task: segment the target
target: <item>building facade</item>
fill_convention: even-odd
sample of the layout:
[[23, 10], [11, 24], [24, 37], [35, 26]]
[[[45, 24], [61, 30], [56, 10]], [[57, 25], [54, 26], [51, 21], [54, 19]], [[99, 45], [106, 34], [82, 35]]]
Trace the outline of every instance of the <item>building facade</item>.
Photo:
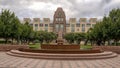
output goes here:
[[78, 20], [75, 18], [69, 18], [69, 20], [66, 20], [66, 16], [65, 13], [62, 8], [59, 7], [59, 9], [58, 7], [54, 14], [53, 19], [54, 20], [50, 20], [50, 18], [43, 18], [43, 20], [42, 20], [39, 18], [34, 18], [32, 19], [28, 18], [24, 18], [23, 22], [26, 23], [24, 22], [29, 22], [32, 27], [33, 25], [33, 30], [37, 31], [41, 31], [54, 32], [57, 34], [59, 31], [62, 31], [63, 34], [73, 32], [87, 32], [89, 28], [91, 28], [96, 24], [97, 20], [97, 18], [90, 18], [89, 20], [86, 18], [81, 18]]

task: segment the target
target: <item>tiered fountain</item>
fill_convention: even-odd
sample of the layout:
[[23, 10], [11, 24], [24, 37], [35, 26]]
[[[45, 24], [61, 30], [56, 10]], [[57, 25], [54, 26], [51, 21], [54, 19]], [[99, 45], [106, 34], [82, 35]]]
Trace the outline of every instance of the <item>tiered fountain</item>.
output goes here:
[[34, 50], [32, 49], [26, 49], [12, 50], [9, 52], [6, 53], [9, 55], [21, 57], [33, 58], [44, 59], [58, 59], [69, 60], [73, 60], [78, 59], [76, 60], [81, 59], [95, 59], [110, 58], [118, 56], [116, 55], [118, 54], [108, 51], [102, 51], [99, 49], [84, 50], [80, 50], [80, 46], [78, 45], [71, 45], [73, 44], [69, 45], [64, 45], [63, 42], [62, 34], [63, 33], [59, 32], [57, 41], [57, 45], [53, 44], [50, 45], [48, 44], [41, 45], [41, 49]]

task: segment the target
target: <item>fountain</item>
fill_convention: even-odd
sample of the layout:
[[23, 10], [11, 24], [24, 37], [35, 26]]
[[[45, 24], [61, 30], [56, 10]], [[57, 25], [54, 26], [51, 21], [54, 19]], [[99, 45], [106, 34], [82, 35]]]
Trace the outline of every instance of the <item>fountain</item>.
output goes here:
[[41, 49], [42, 49], [46, 50], [44, 49], [51, 50], [49, 49], [56, 50], [57, 52], [58, 48], [60, 50], [67, 50], [65, 49], [70, 50], [72, 49], [73, 50], [79, 50], [80, 48], [80, 46], [76, 44], [71, 44], [73, 45], [69, 44], [65, 45], [67, 44], [63, 44], [64, 42], [62, 34], [63, 36], [62, 32], [63, 33], [61, 29], [58, 33], [57, 44], [43, 44], [41, 45]]
[[62, 31], [59, 31], [58, 34], [57, 44], [59, 45], [63, 45], [63, 37], [62, 39], [63, 35], [62, 37]]
[[89, 59], [102, 59], [116, 57], [117, 55], [117, 54], [112, 52], [102, 51], [99, 49], [84, 50], [80, 50], [80, 46], [78, 45], [71, 45], [73, 44], [69, 45], [64, 45], [63, 42], [62, 36], [62, 32], [60, 31], [58, 35], [57, 44], [47, 44], [41, 45], [41, 49], [26, 49], [12, 50], [9, 52], [6, 53], [9, 55], [21, 57], [31, 58], [44, 59], [50, 59], [54, 60], [52, 59], [63, 60], [74, 60], [83, 59], [81, 60], [86, 59], [84, 60]]

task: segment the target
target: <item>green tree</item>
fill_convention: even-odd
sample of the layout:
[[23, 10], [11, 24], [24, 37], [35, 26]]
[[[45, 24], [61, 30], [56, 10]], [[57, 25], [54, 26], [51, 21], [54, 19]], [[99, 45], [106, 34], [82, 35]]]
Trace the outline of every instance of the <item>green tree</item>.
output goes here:
[[78, 45], [79, 43], [80, 45], [81, 41], [85, 40], [85, 33], [74, 33], [75, 37], [74, 35], [74, 39]]
[[64, 37], [70, 44], [74, 43], [75, 39], [75, 34], [73, 33], [66, 33], [64, 36]]
[[106, 17], [103, 17], [103, 20], [98, 22], [90, 32], [88, 32], [89, 41], [90, 40], [94, 40], [95, 41], [97, 45], [105, 45], [106, 40], [108, 43], [108, 45], [110, 45], [110, 41], [113, 40], [114, 40], [116, 46], [117, 44], [117, 43], [120, 39], [120, 26], [119, 28], [120, 24], [120, 9], [114, 9], [111, 11], [110, 12], [108, 17], [104, 16]]
[[12, 31], [11, 27], [13, 27], [11, 25], [14, 20], [15, 16], [13, 12], [10, 12], [10, 10], [5, 10], [7, 9], [3, 10], [2, 11], [0, 15], [0, 22], [2, 26], [1, 29], [0, 33], [1, 32], [3, 38], [5, 38], [7, 44], [9, 38], [10, 38], [11, 33]]
[[21, 29], [22, 29], [21, 32], [22, 30], [21, 37], [21, 42], [24, 43], [29, 43], [29, 37], [31, 36], [32, 28], [29, 24], [29, 22], [24, 23], [26, 24], [22, 24]]
[[115, 43], [116, 46], [117, 44], [120, 39], [120, 9], [112, 9], [114, 10], [110, 11], [109, 16], [112, 22], [112, 28], [113, 26], [112, 31], [112, 37]]
[[93, 28], [90, 28], [87, 32], [85, 36], [86, 38], [84, 45], [87, 45], [88, 41], [92, 42], [91, 43], [91, 45], [93, 45], [95, 38], [95, 34], [93, 32]]
[[45, 41], [47, 43], [49, 43], [56, 39], [57, 39], [57, 35], [55, 33], [51, 32], [42, 31], [38, 31], [36, 34], [36, 39], [38, 39], [39, 40], [41, 44]]
[[21, 36], [21, 30], [20, 26], [21, 24], [18, 18], [14, 16], [15, 17], [12, 23], [11, 24], [11, 31], [10, 38], [12, 39], [12, 43], [13, 43], [13, 39], [16, 39], [19, 44], [20, 34]]

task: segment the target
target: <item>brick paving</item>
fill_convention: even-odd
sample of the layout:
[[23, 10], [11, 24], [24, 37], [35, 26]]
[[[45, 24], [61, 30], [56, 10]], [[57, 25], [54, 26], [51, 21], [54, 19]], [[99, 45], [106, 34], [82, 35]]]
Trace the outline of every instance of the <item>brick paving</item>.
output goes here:
[[40, 59], [24, 58], [20, 57], [16, 57], [8, 55], [4, 52], [0, 52], [0, 68], [120, 68], [120, 55], [119, 53], [118, 57], [106, 59], [88, 60], [54, 60]]

